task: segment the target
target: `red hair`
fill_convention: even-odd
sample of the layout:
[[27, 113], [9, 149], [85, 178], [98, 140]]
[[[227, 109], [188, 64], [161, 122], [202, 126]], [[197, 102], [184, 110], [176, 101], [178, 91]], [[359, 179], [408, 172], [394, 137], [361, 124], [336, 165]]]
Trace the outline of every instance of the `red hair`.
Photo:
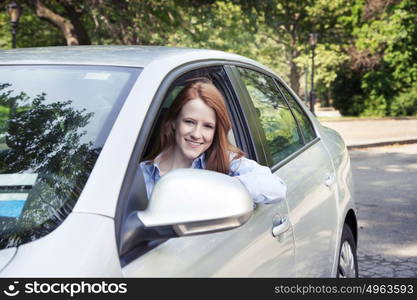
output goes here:
[[214, 138], [210, 147], [205, 153], [205, 169], [228, 174], [230, 169], [231, 154], [234, 159], [241, 158], [244, 154], [240, 149], [230, 144], [227, 138], [227, 134], [232, 127], [223, 96], [217, 88], [207, 79], [198, 79], [184, 87], [175, 99], [166, 116], [162, 123], [160, 136], [156, 146], [148, 157], [153, 160], [158, 154], [175, 145], [175, 133], [172, 124], [177, 118], [183, 107], [188, 101], [199, 98], [207, 105], [214, 110], [216, 117], [216, 122]]

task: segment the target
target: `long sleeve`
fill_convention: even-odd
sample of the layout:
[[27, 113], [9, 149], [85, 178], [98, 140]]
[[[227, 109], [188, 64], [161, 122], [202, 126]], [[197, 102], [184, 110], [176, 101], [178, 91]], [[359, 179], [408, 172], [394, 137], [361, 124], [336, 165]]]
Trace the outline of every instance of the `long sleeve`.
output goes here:
[[287, 189], [285, 184], [278, 176], [274, 175], [268, 167], [262, 166], [252, 160], [242, 157], [242, 158], [231, 161], [231, 169], [229, 175], [238, 178], [246, 188], [255, 203], [262, 203], [266, 204], [275, 203], [285, 199]]

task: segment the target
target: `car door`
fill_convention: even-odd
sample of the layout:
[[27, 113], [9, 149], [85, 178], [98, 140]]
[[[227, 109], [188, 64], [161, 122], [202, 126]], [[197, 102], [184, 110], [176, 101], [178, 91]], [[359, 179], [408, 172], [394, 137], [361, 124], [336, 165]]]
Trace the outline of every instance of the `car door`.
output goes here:
[[[208, 234], [178, 238], [172, 238], [138, 250], [132, 251], [128, 259], [121, 258], [124, 275], [128, 277], [236, 277], [291, 277], [295, 275], [294, 256], [294, 241], [291, 227], [274, 237], [272, 233], [273, 225], [277, 226], [284, 216], [288, 215], [288, 209], [285, 201], [275, 204], [263, 204], [255, 206], [253, 214], [247, 223], [240, 227], [232, 230]], [[206, 67], [192, 65], [187, 67], [190, 71], [183, 76], [184, 70], [180, 70], [167, 78], [167, 82], [181, 82], [188, 78], [205, 76], [210, 78], [224, 95], [234, 123], [233, 135], [235, 140], [231, 142], [241, 147], [248, 153], [251, 158], [264, 157], [252, 143], [251, 137], [247, 131], [246, 117], [242, 113], [244, 108], [238, 97], [239, 93], [229, 80], [223, 67], [215, 62], [208, 62]], [[170, 86], [167, 90], [161, 91], [161, 97], [170, 99], [169, 91], [175, 90], [175, 84], [165, 84], [160, 86]], [[145, 133], [147, 137], [155, 135], [151, 129]], [[162, 105], [160, 111], [164, 109], [166, 101], [161, 100]], [[156, 117], [152, 121], [159, 122]], [[143, 142], [143, 139], [139, 138], [138, 142]]]
[[295, 98], [278, 78], [273, 78], [271, 74], [266, 74], [259, 70], [239, 66], [235, 68], [235, 73], [240, 79], [253, 105], [253, 109], [258, 118], [258, 126], [252, 126], [251, 130], [262, 136], [265, 152], [272, 170], [287, 183], [287, 202], [289, 210], [288, 218], [293, 226], [295, 242], [296, 275], [302, 277], [309, 277], [330, 276], [334, 261], [337, 231], [337, 206], [334, 179], [334, 169], [326, 150], [313, 128], [311, 122]]

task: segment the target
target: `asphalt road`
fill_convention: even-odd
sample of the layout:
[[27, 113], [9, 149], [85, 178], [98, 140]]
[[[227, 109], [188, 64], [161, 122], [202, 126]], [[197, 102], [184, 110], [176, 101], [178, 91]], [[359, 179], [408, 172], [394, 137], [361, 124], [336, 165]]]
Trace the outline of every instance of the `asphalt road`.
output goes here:
[[360, 277], [417, 277], [417, 143], [412, 145], [392, 146], [354, 150], [350, 151], [355, 189], [355, 196], [358, 209], [359, 229], [359, 238], [358, 245]]

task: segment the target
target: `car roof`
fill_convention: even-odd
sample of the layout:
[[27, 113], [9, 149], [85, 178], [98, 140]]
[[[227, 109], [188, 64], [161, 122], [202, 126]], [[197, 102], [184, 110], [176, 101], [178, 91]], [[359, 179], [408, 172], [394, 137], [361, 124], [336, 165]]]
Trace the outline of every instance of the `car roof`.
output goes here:
[[158, 60], [186, 56], [190, 61], [197, 60], [211, 59], [240, 61], [259, 65], [259, 64], [247, 58], [238, 55], [216, 50], [154, 46], [61, 46], [57, 47], [22, 48], [16, 49], [4, 50], [0, 52], [0, 64], [6, 65], [21, 64], [53, 64], [92, 65], [107, 65], [118, 66], [145, 67], [149, 64]]

